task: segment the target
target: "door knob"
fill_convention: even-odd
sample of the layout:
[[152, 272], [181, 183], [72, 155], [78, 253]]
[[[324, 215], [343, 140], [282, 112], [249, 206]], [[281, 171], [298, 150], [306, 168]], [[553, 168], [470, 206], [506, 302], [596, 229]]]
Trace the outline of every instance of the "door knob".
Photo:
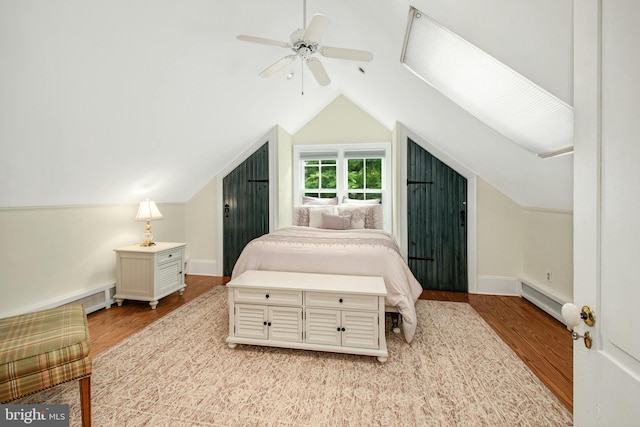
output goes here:
[[580, 338], [584, 339], [585, 346], [588, 348], [592, 348], [592, 339], [588, 330], [581, 335], [575, 330], [583, 320], [586, 325], [591, 326], [595, 325], [595, 315], [589, 306], [583, 306], [581, 310], [578, 310], [577, 306], [571, 303], [567, 303], [562, 306], [561, 312], [567, 326], [567, 327], [571, 332], [572, 339], [576, 340]]

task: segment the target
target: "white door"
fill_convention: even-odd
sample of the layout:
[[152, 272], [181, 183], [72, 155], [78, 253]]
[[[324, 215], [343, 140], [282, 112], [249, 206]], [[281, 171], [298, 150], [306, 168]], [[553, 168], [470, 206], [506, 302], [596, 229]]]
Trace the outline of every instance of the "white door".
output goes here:
[[574, 0], [574, 104], [575, 108], [574, 203], [574, 302], [579, 307], [587, 303], [595, 312], [597, 324], [591, 329], [582, 324], [579, 333], [588, 329], [593, 338], [593, 348], [587, 351], [582, 340], [574, 342], [574, 422], [576, 426], [640, 426], [640, 328], [636, 320], [640, 298], [640, 285], [638, 278], [640, 259], [640, 25], [640, 0]]

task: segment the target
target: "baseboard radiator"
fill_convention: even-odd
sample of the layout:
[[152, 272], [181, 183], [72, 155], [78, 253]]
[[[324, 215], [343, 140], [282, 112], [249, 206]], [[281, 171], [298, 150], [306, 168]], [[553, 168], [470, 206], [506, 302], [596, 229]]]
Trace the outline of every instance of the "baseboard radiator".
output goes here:
[[563, 318], [561, 314], [561, 307], [567, 302], [571, 302], [566, 298], [541, 285], [537, 284], [532, 281], [521, 278], [519, 278], [522, 287], [521, 296], [564, 324]]
[[115, 293], [115, 285], [109, 285], [98, 288], [82, 292], [82, 293], [75, 295], [75, 299], [65, 304], [82, 304], [84, 307], [87, 314], [88, 314], [103, 308], [108, 309], [111, 305], [115, 303], [113, 296]]

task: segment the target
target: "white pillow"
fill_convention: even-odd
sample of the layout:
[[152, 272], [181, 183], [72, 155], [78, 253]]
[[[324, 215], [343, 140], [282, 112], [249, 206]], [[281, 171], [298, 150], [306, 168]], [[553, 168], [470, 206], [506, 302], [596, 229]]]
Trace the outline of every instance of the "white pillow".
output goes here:
[[344, 204], [350, 204], [348, 203], [357, 204], [380, 204], [381, 200], [382, 199], [373, 199], [363, 200], [355, 199], [351, 199], [345, 196], [344, 195], [342, 202]]
[[338, 199], [337, 197], [329, 198], [322, 198], [306, 196], [303, 196], [303, 205], [337, 205], [338, 203]]
[[336, 213], [335, 206], [322, 206], [306, 205], [301, 206], [294, 206], [293, 219], [293, 225], [298, 226], [309, 226], [310, 218], [310, 213], [315, 210], [320, 209], [330, 209], [332, 213]]
[[320, 207], [314, 208], [309, 210], [309, 222], [307, 226], [317, 228], [322, 228], [323, 222], [323, 214], [328, 214], [330, 215], [335, 214], [334, 207]]

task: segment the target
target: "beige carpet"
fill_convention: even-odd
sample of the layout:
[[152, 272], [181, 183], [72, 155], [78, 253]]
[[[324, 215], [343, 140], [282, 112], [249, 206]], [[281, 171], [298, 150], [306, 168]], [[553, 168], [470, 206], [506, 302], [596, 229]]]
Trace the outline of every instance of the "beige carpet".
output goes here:
[[[98, 426], [298, 426], [567, 426], [572, 424], [571, 414], [477, 314], [467, 303], [417, 301], [418, 327], [415, 340], [409, 346], [400, 335], [387, 332], [389, 360], [383, 365], [373, 357], [239, 345], [236, 349], [229, 349], [225, 342], [228, 329], [227, 297], [225, 287], [216, 287], [95, 358], [92, 382], [93, 425]], [[79, 425], [78, 387], [76, 382], [24, 399], [23, 403], [71, 403], [71, 425]]]

